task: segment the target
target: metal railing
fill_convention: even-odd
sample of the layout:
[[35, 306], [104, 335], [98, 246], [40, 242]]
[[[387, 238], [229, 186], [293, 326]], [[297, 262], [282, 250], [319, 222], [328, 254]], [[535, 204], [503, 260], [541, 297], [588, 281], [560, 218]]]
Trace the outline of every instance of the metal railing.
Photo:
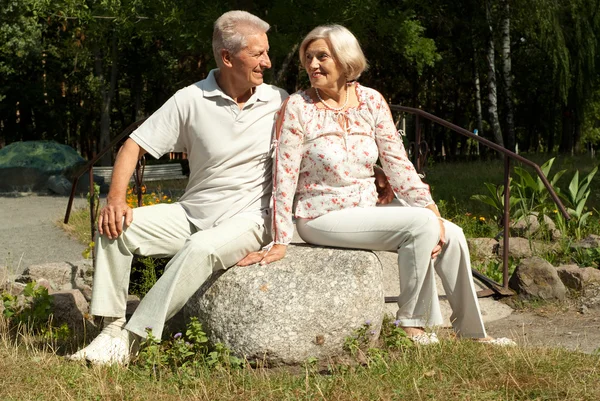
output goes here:
[[[79, 179], [88, 171], [89, 176], [89, 195], [91, 240], [94, 241], [95, 235], [96, 208], [95, 201], [95, 192], [93, 167], [98, 161], [103, 156], [117, 144], [139, 127], [145, 119], [142, 119], [128, 126], [121, 134], [116, 137], [103, 149], [84, 166], [74, 174], [71, 192], [66, 211], [64, 220], [64, 224], [68, 224], [76, 190]], [[143, 178], [144, 164], [145, 159], [143, 158], [137, 162], [135, 173], [135, 180], [137, 195], [138, 205], [142, 206], [142, 193], [141, 186]]]
[[503, 283], [499, 284], [473, 269], [473, 274], [497, 293], [501, 295], [512, 295], [512, 291], [508, 288], [509, 273], [508, 269], [509, 255], [510, 221], [510, 171], [511, 167], [510, 162], [511, 159], [518, 161], [534, 169], [548, 191], [561, 214], [569, 221], [570, 217], [553, 188], [537, 164], [499, 145], [472, 133], [467, 130], [431, 114], [419, 109], [395, 105], [390, 105], [391, 110], [415, 115], [415, 138], [413, 155], [415, 168], [420, 172], [422, 168], [421, 151], [421, 118], [427, 119], [451, 130], [474, 140], [504, 155], [504, 189], [503, 238], [503, 253], [502, 257], [503, 265]]

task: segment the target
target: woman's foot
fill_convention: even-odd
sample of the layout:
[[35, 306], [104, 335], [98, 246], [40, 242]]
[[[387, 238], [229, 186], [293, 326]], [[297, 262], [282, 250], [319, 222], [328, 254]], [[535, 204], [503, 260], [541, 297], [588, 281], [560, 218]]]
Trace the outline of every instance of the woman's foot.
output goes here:
[[419, 345], [430, 345], [439, 343], [439, 339], [435, 333], [426, 332], [423, 328], [417, 327], [401, 327], [406, 333], [408, 337], [414, 344]]

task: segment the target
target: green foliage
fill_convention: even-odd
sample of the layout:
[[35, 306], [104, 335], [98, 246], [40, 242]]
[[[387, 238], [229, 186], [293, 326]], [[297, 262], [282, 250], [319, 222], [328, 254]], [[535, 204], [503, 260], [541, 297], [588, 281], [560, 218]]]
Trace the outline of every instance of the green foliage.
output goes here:
[[[567, 207], [567, 211], [571, 218], [568, 223], [568, 228], [575, 232], [575, 237], [579, 240], [582, 236], [582, 229], [586, 226], [588, 218], [592, 215], [592, 211], [586, 211], [586, 204], [591, 192], [590, 184], [598, 169], [596, 166], [583, 180], [579, 181], [579, 171], [576, 171], [568, 187], [568, 191], [560, 195], [565, 202]], [[562, 216], [558, 216], [559, 224], [564, 227], [565, 223]]]
[[[473, 263], [473, 267], [480, 272], [498, 283], [503, 283], [503, 265], [502, 261], [496, 260], [491, 260], [484, 263]], [[516, 260], [510, 257], [508, 266], [509, 278], [513, 274], [518, 264]]]
[[29, 141], [27, 142], [17, 142], [0, 149], [0, 168], [20, 167], [33, 168], [50, 173], [59, 173], [79, 165], [85, 161], [74, 149], [69, 146], [50, 141]]
[[380, 335], [380, 339], [386, 349], [391, 350], [400, 350], [408, 348], [414, 346], [412, 342], [408, 337], [406, 333], [400, 326], [398, 320], [392, 321], [387, 314], [384, 318]]
[[15, 296], [7, 292], [3, 292], [1, 296], [4, 308], [2, 313], [11, 325], [24, 333], [32, 333], [48, 339], [58, 339], [63, 340], [69, 337], [70, 333], [68, 326], [65, 323], [57, 327], [51, 324], [51, 316], [53, 309], [53, 299], [48, 293], [47, 288], [38, 285], [34, 282], [30, 282], [25, 287], [20, 296]]
[[49, 318], [52, 312], [53, 302], [52, 298], [49, 296], [47, 288], [38, 285], [34, 282], [29, 282], [23, 290], [23, 299], [6, 292], [2, 294], [4, 308], [3, 315], [8, 318], [14, 323], [23, 324], [33, 328], [39, 328], [47, 324]]
[[[590, 184], [598, 169], [596, 166], [583, 180], [579, 181], [579, 170], [575, 172], [569, 184], [567, 191], [562, 191], [558, 186], [559, 179], [566, 173], [566, 169], [561, 170], [553, 175], [549, 174], [556, 158], [551, 158], [540, 167], [541, 171], [564, 202], [571, 218], [568, 222], [557, 212], [557, 208], [544, 185], [540, 177], [534, 177], [527, 169], [517, 166], [513, 169], [517, 178], [510, 180], [510, 204], [511, 220], [515, 221], [526, 218], [531, 215], [537, 215], [542, 225], [544, 216], [548, 216], [555, 220], [560, 230], [567, 235], [574, 235], [577, 239], [581, 238], [583, 230], [588, 222], [588, 217], [592, 215], [592, 211], [587, 211], [586, 207], [591, 191]], [[496, 217], [499, 221], [503, 213], [504, 203], [504, 186], [491, 184], [486, 182], [485, 185], [489, 193], [485, 195], [472, 195], [471, 199], [481, 202], [492, 207], [496, 213]]]
[[355, 330], [353, 334], [345, 339], [344, 342], [343, 349], [350, 353], [352, 356], [356, 356], [369, 346], [371, 343], [373, 338], [377, 333], [374, 332], [370, 321], [367, 321], [361, 326]]
[[163, 273], [166, 266], [170, 259], [164, 258], [145, 257], [135, 256], [132, 265], [130, 284], [130, 293], [143, 297], [153, 286]]
[[180, 379], [186, 380], [194, 376], [194, 372], [205, 369], [221, 371], [228, 371], [243, 367], [244, 361], [231, 354], [230, 350], [221, 343], [215, 344], [213, 348], [209, 348], [208, 339], [197, 318], [192, 317], [187, 325], [186, 333], [177, 333], [169, 340], [161, 341], [152, 335], [151, 327], [146, 329], [147, 336], [141, 344], [139, 356], [136, 363], [137, 366], [150, 373], [157, 378], [167, 370], [178, 374]]

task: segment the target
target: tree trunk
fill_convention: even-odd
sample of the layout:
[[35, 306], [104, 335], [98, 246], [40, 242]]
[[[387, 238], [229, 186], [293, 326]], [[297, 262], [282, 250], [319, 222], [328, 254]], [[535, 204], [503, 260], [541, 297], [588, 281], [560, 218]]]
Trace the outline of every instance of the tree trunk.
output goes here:
[[495, 58], [495, 48], [491, 12], [489, 5], [489, 1], [486, 1], [486, 14], [489, 31], [489, 36], [487, 57], [488, 67], [488, 87], [489, 91], [488, 93], [490, 122], [493, 132], [493, 138], [494, 142], [504, 147], [504, 144], [501, 129], [498, 116], [497, 103], [497, 90], [496, 81]]
[[[478, 53], [476, 48], [474, 48], [473, 62], [474, 68], [475, 99], [476, 104], [477, 126], [477, 131], [478, 135], [483, 135], [483, 120], [482, 109], [481, 92], [481, 88], [479, 76], [479, 70], [478, 66], [477, 57]], [[475, 146], [477, 150], [477, 154], [479, 155], [479, 146], [478, 142]]]
[[[104, 75], [102, 61], [102, 52], [98, 46], [94, 49], [96, 74], [100, 82], [100, 89], [102, 101], [101, 109], [100, 132], [98, 147], [98, 153], [109, 145], [111, 138], [110, 132], [111, 118], [111, 103], [114, 97], [116, 86], [118, 67], [118, 53], [117, 38], [114, 33], [111, 42], [111, 62], [112, 60], [110, 80], [107, 84]], [[112, 165], [112, 150], [108, 150], [100, 159], [100, 165], [107, 166]]]
[[512, 90], [512, 79], [511, 56], [510, 31], [510, 13], [509, 0], [503, 0], [504, 12], [502, 23], [502, 63], [504, 86], [504, 97], [506, 110], [505, 141], [506, 146], [509, 150], [514, 151], [516, 141], [514, 123], [514, 110]]

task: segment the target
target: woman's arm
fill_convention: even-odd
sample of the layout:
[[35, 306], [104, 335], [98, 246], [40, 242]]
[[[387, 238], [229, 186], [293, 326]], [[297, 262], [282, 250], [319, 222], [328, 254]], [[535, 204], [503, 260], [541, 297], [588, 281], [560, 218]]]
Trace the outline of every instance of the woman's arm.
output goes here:
[[275, 150], [273, 168], [273, 191], [272, 198], [273, 206], [272, 225], [273, 243], [258, 252], [253, 252], [239, 262], [238, 266], [245, 266], [256, 263], [267, 264], [283, 258], [286, 252], [287, 246], [292, 240], [294, 229], [292, 217], [293, 201], [297, 186], [300, 167], [302, 160], [302, 150], [304, 138], [303, 127], [299, 120], [302, 101], [301, 96], [293, 96], [281, 108], [276, 126]]
[[429, 209], [437, 216], [440, 226], [440, 240], [432, 252], [432, 258], [436, 259], [445, 243], [445, 229], [443, 220], [431, 196], [429, 186], [422, 182], [407, 154], [401, 137], [397, 132], [389, 107], [381, 95], [375, 101], [381, 102], [372, 109], [380, 111], [375, 115], [375, 135], [382, 167], [394, 191], [411, 206], [424, 207]]

